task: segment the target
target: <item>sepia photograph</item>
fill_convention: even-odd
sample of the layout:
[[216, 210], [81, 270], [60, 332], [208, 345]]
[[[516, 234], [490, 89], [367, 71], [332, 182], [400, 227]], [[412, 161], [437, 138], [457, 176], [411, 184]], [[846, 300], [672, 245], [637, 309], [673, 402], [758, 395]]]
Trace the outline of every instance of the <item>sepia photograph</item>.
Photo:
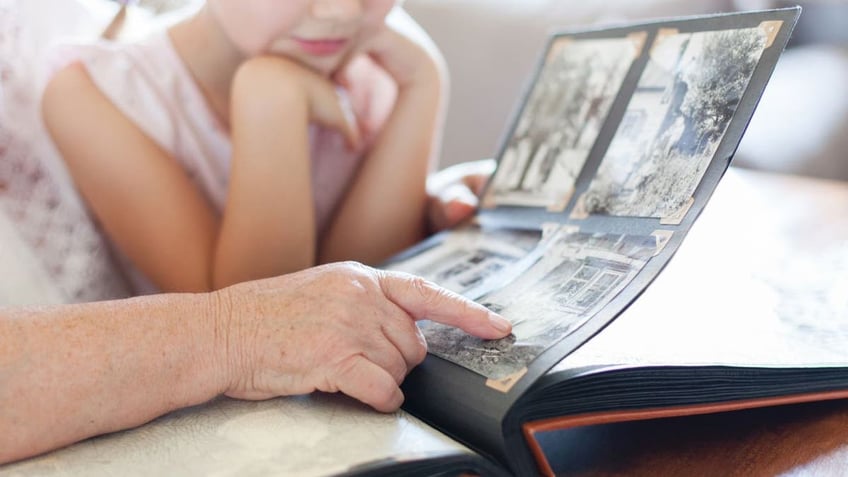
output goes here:
[[473, 297], [469, 292], [490, 288], [485, 285], [499, 280], [498, 274], [514, 266], [536, 248], [541, 238], [541, 232], [535, 231], [505, 230], [486, 230], [473, 225], [450, 232], [444, 241], [405, 260], [390, 264], [387, 269], [415, 274], [457, 293]]
[[617, 93], [638, 51], [632, 38], [580, 40], [562, 38], [552, 44], [546, 61], [520, 115], [512, 136], [503, 153], [485, 204], [563, 208], [573, 193], [575, 181], [584, 164]]
[[486, 341], [466, 334], [460, 330], [435, 323], [425, 323], [422, 328], [431, 353], [492, 379], [502, 379], [522, 370], [542, 353], [576, 329], [617, 295], [633, 278], [654, 254], [658, 246], [657, 237], [581, 232], [565, 226], [562, 232], [545, 241], [546, 248], [534, 264], [502, 287], [475, 300], [513, 322], [513, 333], [509, 338], [493, 341]]
[[597, 173], [583, 199], [586, 212], [593, 214], [664, 218], [682, 210], [692, 196], [723, 137], [767, 43], [767, 33], [758, 27], [695, 33], [660, 32], [651, 51], [651, 57], [642, 75], [624, 116]]

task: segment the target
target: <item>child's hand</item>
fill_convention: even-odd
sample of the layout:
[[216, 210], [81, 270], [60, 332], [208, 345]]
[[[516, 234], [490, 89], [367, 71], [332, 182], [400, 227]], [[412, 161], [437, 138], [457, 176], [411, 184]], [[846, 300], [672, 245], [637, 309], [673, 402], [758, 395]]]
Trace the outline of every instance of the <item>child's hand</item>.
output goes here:
[[[334, 80], [343, 85], [348, 85], [354, 100], [363, 107], [356, 108], [369, 140], [361, 166], [322, 241], [319, 257], [320, 262], [354, 259], [368, 263], [379, 263], [389, 256], [421, 240], [424, 235], [426, 200], [425, 184], [427, 172], [436, 161], [446, 105], [447, 77], [443, 61], [435, 46], [409, 16], [399, 9], [395, 9], [385, 22], [374, 27], [357, 42], [357, 50], [334, 76]], [[384, 234], [376, 238], [369, 230], [391, 230], [392, 234]]]
[[367, 55], [393, 78], [399, 89], [403, 89], [414, 84], [437, 81], [440, 75], [444, 75], [444, 62], [438, 50], [423, 30], [400, 8], [396, 8], [388, 16], [384, 25], [368, 39], [364, 41], [360, 52]]
[[280, 109], [273, 106], [281, 104], [291, 106], [302, 102], [308, 114], [308, 121], [339, 131], [345, 138], [350, 149], [357, 150], [361, 142], [361, 134], [354, 114], [345, 95], [333, 82], [321, 75], [294, 61], [275, 56], [264, 56], [248, 60], [239, 68], [233, 83], [232, 101], [234, 107], [247, 108], [255, 113], [256, 119], [285, 122], [291, 118], [282, 118], [278, 115], [291, 113], [295, 108], [289, 107]]
[[427, 209], [428, 231], [433, 233], [456, 226], [473, 215], [478, 205], [478, 198], [482, 193], [488, 180], [495, 168], [495, 161], [491, 159], [479, 160], [456, 164], [432, 174], [427, 178], [427, 186], [428, 200]]

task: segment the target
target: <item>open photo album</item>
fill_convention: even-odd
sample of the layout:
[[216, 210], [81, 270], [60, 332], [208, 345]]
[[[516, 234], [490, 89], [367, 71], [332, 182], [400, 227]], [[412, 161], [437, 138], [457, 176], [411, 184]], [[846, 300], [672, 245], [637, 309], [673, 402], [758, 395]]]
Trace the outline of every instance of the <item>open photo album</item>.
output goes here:
[[[547, 421], [546, 430], [557, 428], [550, 420], [594, 410], [605, 390], [593, 388], [591, 395], [582, 396], [571, 386], [576, 375], [571, 367], [557, 365], [624, 311], [654, 280], [678, 249], [726, 170], [801, 10], [795, 8], [697, 17], [552, 35], [500, 148], [495, 171], [481, 198], [481, 207], [471, 223], [436, 236], [392, 259], [384, 268], [417, 274], [481, 303], [512, 321], [514, 333], [503, 340], [485, 341], [438, 323], [421, 324], [431, 355], [405, 382], [406, 410], [521, 476], [549, 471], [528, 429], [533, 422]], [[628, 393], [612, 387], [608, 393]], [[658, 405], [675, 405], [671, 399]]]
[[500, 154], [496, 171], [486, 189], [474, 223], [435, 237], [392, 260], [385, 268], [415, 273], [483, 304], [512, 321], [515, 331], [510, 339], [483, 342], [445, 325], [427, 324], [423, 329], [433, 355], [485, 378], [485, 387], [505, 395], [520, 394], [548, 369], [620, 313], [653, 279], [677, 249], [726, 169], [786, 39], [796, 12], [792, 10], [707, 17], [552, 36]]
[[[783, 235], [796, 232], [791, 214], [765, 213], [743, 199], [720, 204], [703, 215], [708, 223], [675, 255], [720, 183], [800, 13], [800, 7], [671, 19], [551, 34], [503, 137], [495, 169], [472, 221], [432, 237], [392, 258], [381, 267], [416, 274], [485, 305], [513, 322], [512, 336], [489, 342], [426, 320], [420, 326], [429, 346], [428, 358], [404, 380], [404, 409], [394, 414], [379, 414], [345, 396], [317, 394], [249, 403], [224, 398], [168, 415], [137, 429], [100, 437], [10, 467], [13, 475], [49, 475], [79, 470], [89, 475], [110, 475], [144, 469], [162, 473], [240, 475], [555, 475], [592, 442], [583, 431], [622, 422], [724, 411], [848, 396], [848, 306], [823, 308], [821, 290], [803, 291], [782, 272], [807, 263], [784, 258], [798, 250], [824, 247], [826, 235], [842, 246], [844, 270], [848, 270], [848, 226], [841, 232], [819, 219], [816, 244]], [[722, 220], [730, 210], [759, 214], [759, 228], [743, 232], [771, 246], [743, 247]], [[798, 299], [773, 313], [775, 299]], [[821, 320], [839, 307], [843, 320]], [[697, 283], [726, 284], [718, 293]]]

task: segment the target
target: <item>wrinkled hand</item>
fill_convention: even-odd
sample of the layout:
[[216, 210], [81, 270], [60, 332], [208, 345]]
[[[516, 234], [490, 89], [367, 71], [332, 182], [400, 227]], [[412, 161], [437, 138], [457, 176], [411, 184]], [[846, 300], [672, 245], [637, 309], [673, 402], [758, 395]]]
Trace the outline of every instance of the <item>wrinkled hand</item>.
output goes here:
[[331, 80], [293, 60], [277, 56], [264, 56], [250, 59], [240, 66], [234, 79], [232, 96], [233, 108], [238, 108], [244, 116], [257, 120], [267, 120], [284, 122], [291, 117], [282, 118], [278, 115], [297, 113], [299, 106], [307, 115], [307, 120], [338, 131], [344, 136], [350, 149], [355, 151], [361, 143], [361, 133], [346, 97]]
[[510, 332], [509, 323], [481, 306], [412, 275], [376, 270], [354, 262], [347, 262], [323, 266], [276, 278], [239, 284], [216, 292], [219, 303], [218, 335], [222, 341], [219, 349], [226, 350], [224, 361], [229, 373], [227, 396], [248, 399], [262, 399], [282, 395], [306, 394], [318, 390], [326, 392], [343, 392], [381, 411], [393, 411], [401, 405], [403, 398], [399, 385], [410, 370], [425, 358], [427, 349], [423, 336], [415, 324], [416, 319], [427, 319], [454, 326], [485, 339], [501, 338]]
[[427, 216], [430, 232], [436, 232], [450, 228], [457, 225], [472, 216], [478, 204], [478, 199], [495, 167], [495, 162], [491, 159], [486, 159], [457, 164], [436, 172], [428, 178], [427, 187], [428, 195]]

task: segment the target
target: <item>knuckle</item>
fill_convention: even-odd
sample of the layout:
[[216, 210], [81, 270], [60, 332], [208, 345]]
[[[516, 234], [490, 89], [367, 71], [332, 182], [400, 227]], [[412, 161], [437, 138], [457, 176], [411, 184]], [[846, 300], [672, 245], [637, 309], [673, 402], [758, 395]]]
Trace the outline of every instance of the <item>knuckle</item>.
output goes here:
[[431, 310], [435, 310], [439, 308], [443, 308], [449, 305], [452, 309], [464, 314], [469, 311], [469, 302], [457, 294], [449, 290], [424, 279], [416, 277], [413, 281], [412, 285], [420, 296], [424, 304]]
[[414, 365], [417, 365], [423, 362], [427, 355], [428, 348], [423, 336], [419, 332], [418, 334], [419, 338], [417, 346], [414, 347], [412, 356], [411, 357]]
[[351, 277], [360, 276], [364, 274], [365, 266], [358, 262], [349, 260], [348, 261], [336, 262], [325, 266], [335, 274], [342, 276]]
[[360, 357], [359, 355], [348, 355], [337, 363], [335, 367], [335, 371], [334, 375], [338, 377], [350, 376], [357, 366], [357, 362]]
[[389, 409], [395, 406], [395, 397], [398, 392], [398, 387], [396, 384], [386, 381], [380, 380], [382, 381], [375, 381], [370, 390], [372, 402], [380, 409]]
[[335, 365], [327, 367], [324, 372], [319, 372], [313, 371], [317, 376], [314, 380], [316, 389], [320, 391], [330, 393], [339, 392], [343, 386], [345, 379], [350, 379], [351, 374], [354, 364], [353, 360], [346, 359], [336, 363]]
[[350, 260], [340, 263], [353, 273], [358, 275], [369, 276], [373, 275], [374, 269], [365, 265], [360, 262]]
[[440, 296], [439, 289], [437, 288], [430, 282], [421, 277], [415, 276], [409, 276], [409, 283], [410, 287], [424, 302], [429, 304], [434, 302], [440, 300]]
[[405, 362], [402, 361], [397, 363], [389, 372], [393, 379], [396, 384], [399, 385], [402, 383], [407, 374], [409, 370]]
[[339, 383], [343, 382], [350, 379], [359, 379], [354, 377], [358, 365], [359, 355], [348, 355], [348, 356], [338, 361], [335, 365], [331, 367], [329, 371], [326, 375], [325, 380], [328, 389], [322, 389], [322, 391], [334, 392], [340, 389]]

